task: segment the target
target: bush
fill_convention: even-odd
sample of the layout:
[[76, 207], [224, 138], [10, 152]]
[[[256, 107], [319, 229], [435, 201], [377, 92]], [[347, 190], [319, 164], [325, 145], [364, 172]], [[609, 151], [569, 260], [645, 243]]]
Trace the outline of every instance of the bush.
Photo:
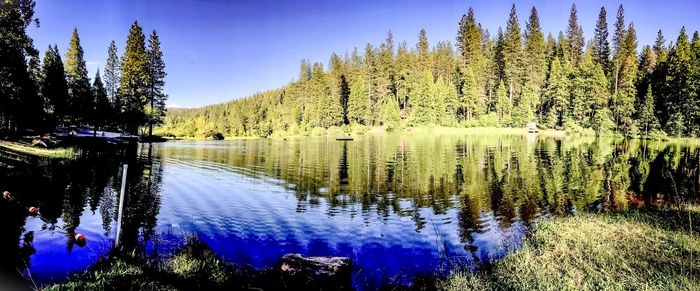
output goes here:
[[486, 114], [479, 117], [477, 122], [477, 126], [484, 127], [501, 127], [501, 125], [499, 119], [498, 114], [494, 112], [493, 112]]
[[579, 125], [571, 119], [567, 119], [564, 123], [565, 130], [567, 134], [576, 135], [595, 135], [596, 133], [593, 129], [589, 128], [585, 128]]

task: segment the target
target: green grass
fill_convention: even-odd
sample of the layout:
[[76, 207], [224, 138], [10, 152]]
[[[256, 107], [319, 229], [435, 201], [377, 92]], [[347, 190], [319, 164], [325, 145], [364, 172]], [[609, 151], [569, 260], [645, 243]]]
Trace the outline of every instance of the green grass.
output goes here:
[[56, 159], [69, 159], [74, 157], [76, 153], [73, 148], [62, 148], [48, 149], [44, 148], [34, 147], [30, 144], [26, 143], [6, 141], [0, 141], [0, 149], [5, 149], [17, 153], [41, 157]]
[[130, 252], [123, 253], [113, 252], [110, 257], [103, 258], [89, 270], [72, 277], [69, 282], [48, 286], [43, 290], [197, 290], [224, 289], [232, 283], [234, 287], [243, 285], [234, 279], [240, 272], [223, 262], [207, 247], [196, 239], [190, 239], [177, 253], [165, 259], [148, 259]]
[[657, 211], [633, 211], [622, 214], [582, 214], [578, 216], [541, 221], [534, 228], [530, 237], [526, 239], [524, 247], [476, 273], [456, 272], [440, 284], [441, 289], [448, 290], [641, 290], [698, 290], [700, 286], [700, 206], [689, 206], [679, 210]]

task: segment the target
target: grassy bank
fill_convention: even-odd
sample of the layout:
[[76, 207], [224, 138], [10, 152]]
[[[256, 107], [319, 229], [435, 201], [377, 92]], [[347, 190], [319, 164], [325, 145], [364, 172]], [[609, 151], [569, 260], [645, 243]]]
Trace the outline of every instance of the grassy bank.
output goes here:
[[50, 158], [55, 159], [68, 159], [74, 157], [76, 151], [72, 148], [60, 148], [50, 149], [35, 147], [28, 143], [7, 141], [0, 141], [0, 149], [8, 150], [13, 152], [40, 157]]
[[571, 290], [575, 289], [594, 290], [697, 290], [700, 285], [700, 206], [690, 206], [679, 210], [657, 211], [633, 211], [621, 214], [583, 214], [574, 217], [553, 219], [538, 223], [522, 249], [475, 273], [456, 272], [440, 286], [446, 290]]

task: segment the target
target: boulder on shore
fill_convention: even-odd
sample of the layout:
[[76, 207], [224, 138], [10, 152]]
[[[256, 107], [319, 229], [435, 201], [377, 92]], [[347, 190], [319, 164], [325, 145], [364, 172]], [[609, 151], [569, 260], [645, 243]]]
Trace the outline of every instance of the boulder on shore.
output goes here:
[[345, 257], [305, 257], [300, 254], [285, 254], [281, 259], [278, 270], [283, 280], [292, 286], [306, 286], [308, 290], [314, 289], [337, 290], [350, 290], [352, 281], [351, 278], [353, 266], [351, 258]]

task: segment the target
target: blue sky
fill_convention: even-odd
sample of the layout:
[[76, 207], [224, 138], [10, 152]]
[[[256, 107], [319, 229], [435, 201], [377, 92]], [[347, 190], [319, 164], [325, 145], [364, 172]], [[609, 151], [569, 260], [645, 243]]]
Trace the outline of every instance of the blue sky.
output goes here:
[[[494, 34], [500, 25], [504, 27], [513, 1], [420, 0], [388, 1], [357, 0], [353, 1], [297, 1], [245, 0], [237, 1], [215, 0], [186, 1], [182, 0], [157, 0], [145, 1], [37, 0], [36, 14], [42, 25], [38, 28], [31, 28], [29, 32], [42, 54], [49, 44], [56, 44], [64, 56], [73, 27], [78, 27], [91, 79], [97, 70], [105, 65], [109, 42], [115, 39], [121, 56], [130, 24], [137, 19], [147, 34], [155, 28], [160, 35], [168, 74], [166, 81], [166, 92], [170, 95], [169, 106], [182, 107], [194, 107], [223, 102], [287, 84], [298, 75], [299, 61], [304, 58], [325, 63], [332, 52], [343, 53], [357, 47], [361, 49], [368, 42], [378, 44], [384, 40], [388, 31], [392, 30], [396, 42], [406, 41], [411, 47], [415, 44], [419, 29], [425, 28], [432, 46], [438, 41], [448, 40], [454, 43], [458, 22], [469, 6], [474, 8], [477, 20]], [[700, 29], [700, 19], [696, 16], [700, 8], [700, 1], [662, 1], [652, 0], [630, 1], [591, 1], [577, 1], [579, 20], [587, 40], [591, 38], [600, 7], [605, 5], [611, 34], [618, 4], [624, 4], [626, 21], [635, 23], [640, 45], [653, 43], [658, 29], [663, 29], [667, 41], [675, 41], [681, 26], [685, 25], [690, 32]], [[523, 26], [533, 5], [537, 7], [543, 31], [556, 34], [561, 30], [565, 30], [572, 1], [515, 1], [520, 22]]]

